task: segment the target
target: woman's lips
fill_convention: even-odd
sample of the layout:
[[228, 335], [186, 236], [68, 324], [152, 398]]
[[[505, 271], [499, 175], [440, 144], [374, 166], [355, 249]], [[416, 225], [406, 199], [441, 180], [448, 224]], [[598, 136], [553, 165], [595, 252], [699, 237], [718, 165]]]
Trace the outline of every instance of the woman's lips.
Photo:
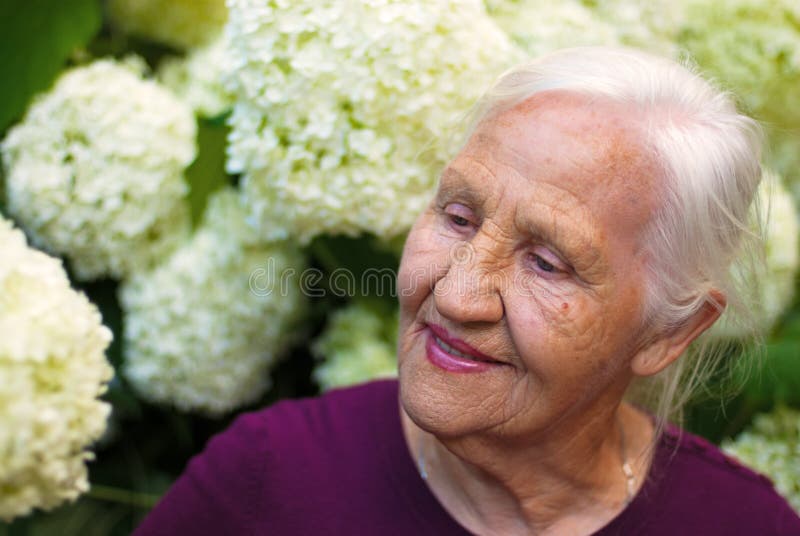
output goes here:
[[471, 356], [482, 361], [497, 362], [499, 361], [481, 352], [465, 342], [449, 334], [446, 329], [435, 324], [428, 324], [428, 326], [436, 337], [443, 341], [449, 346], [464, 354]]
[[480, 372], [491, 369], [504, 364], [480, 352], [461, 340], [453, 338], [440, 326], [430, 324], [426, 340], [426, 355], [429, 361], [440, 368], [453, 372]]

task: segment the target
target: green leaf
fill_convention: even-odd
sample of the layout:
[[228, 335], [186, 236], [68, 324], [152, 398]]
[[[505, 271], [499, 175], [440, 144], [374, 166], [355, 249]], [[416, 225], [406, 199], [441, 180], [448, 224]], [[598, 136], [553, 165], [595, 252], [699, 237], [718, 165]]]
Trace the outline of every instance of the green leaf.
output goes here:
[[200, 120], [198, 124], [198, 157], [187, 170], [186, 178], [190, 188], [189, 199], [193, 224], [197, 225], [201, 218], [210, 195], [230, 182], [225, 170], [225, 149], [228, 130], [223, 121], [213, 121]]
[[3, 82], [0, 86], [0, 133], [14, 121], [20, 118], [33, 95], [47, 89], [64, 66], [72, 53], [77, 49], [86, 45], [99, 29], [102, 21], [102, 8], [99, 0], [3, 0], [0, 4], [0, 71], [3, 75]]
[[396, 278], [399, 261], [398, 255], [374, 236], [366, 234], [356, 237], [321, 235], [315, 238], [306, 248], [312, 260], [312, 266], [321, 268], [324, 276], [316, 285], [327, 297], [343, 299], [372, 296], [392, 302], [396, 302]]
[[745, 388], [745, 393], [750, 403], [759, 406], [772, 406], [778, 403], [783, 403], [796, 406], [800, 404], [800, 339], [794, 338], [784, 338], [768, 344], [763, 369], [749, 380]]

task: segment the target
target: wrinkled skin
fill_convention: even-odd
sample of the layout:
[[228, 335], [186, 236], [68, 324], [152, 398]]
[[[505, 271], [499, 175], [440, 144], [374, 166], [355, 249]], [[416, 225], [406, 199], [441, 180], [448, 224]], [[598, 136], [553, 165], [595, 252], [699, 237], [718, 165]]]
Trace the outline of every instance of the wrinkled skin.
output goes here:
[[[398, 279], [401, 312], [398, 348], [401, 397], [409, 447], [415, 456], [422, 441], [434, 442], [423, 448], [436, 453], [441, 475], [428, 483], [448, 511], [474, 532], [546, 530], [588, 532], [599, 528], [621, 509], [624, 482], [620, 474], [619, 422], [626, 424], [629, 445], [643, 451], [652, 434], [648, 419], [620, 401], [633, 375], [655, 373], [681, 352], [698, 331], [661, 346], [663, 352], [650, 354], [643, 347], [642, 311], [647, 260], [643, 246], [644, 232], [655, 210], [663, 175], [651, 154], [641, 145], [643, 124], [633, 111], [609, 102], [589, 102], [585, 96], [549, 91], [483, 120], [455, 159], [443, 171], [437, 195], [413, 227], [406, 243]], [[425, 343], [431, 322], [504, 364], [480, 373], [456, 373], [439, 369], [426, 359]], [[470, 509], [461, 504], [478, 497], [482, 504]], [[593, 507], [581, 511], [581, 492]], [[485, 513], [495, 508], [504, 513], [493, 520]], [[637, 467], [641, 474], [647, 467], [646, 460]]]
[[[644, 268], [641, 239], [654, 207], [654, 178], [659, 173], [637, 145], [637, 130], [623, 110], [589, 105], [579, 97], [554, 94], [538, 97], [481, 125], [457, 157], [444, 170], [436, 198], [417, 221], [408, 238], [399, 276], [401, 307], [400, 374], [406, 408], [429, 427], [442, 434], [489, 433], [521, 440], [597, 403], [613, 388], [610, 404], [630, 376], [626, 366], [640, 330]], [[425, 322], [435, 322], [488, 355], [510, 364], [484, 374], [451, 374], [434, 367], [424, 357]]]

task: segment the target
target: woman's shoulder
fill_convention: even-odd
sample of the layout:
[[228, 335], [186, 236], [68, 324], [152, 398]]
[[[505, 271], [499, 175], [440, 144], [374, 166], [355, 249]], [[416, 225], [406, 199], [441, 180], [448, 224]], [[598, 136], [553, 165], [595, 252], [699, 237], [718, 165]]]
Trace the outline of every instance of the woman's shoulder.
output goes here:
[[663, 434], [651, 470], [649, 490], [644, 490], [650, 501], [642, 501], [650, 506], [639, 511], [655, 522], [671, 527], [677, 522], [686, 529], [688, 525], [695, 533], [712, 534], [800, 534], [800, 519], [784, 498], [779, 495], [768, 478], [745, 466], [705, 439], [670, 425]]
[[[380, 488], [390, 444], [397, 443], [399, 412], [396, 381], [382, 380], [347, 388], [333, 390], [314, 398], [283, 400], [265, 409], [241, 414], [227, 429], [210, 440], [203, 451], [191, 460], [186, 470], [136, 532], [137, 536], [147, 534], [177, 534], [200, 528], [207, 533], [262, 533], [265, 527], [282, 527], [277, 533], [298, 533], [295, 529], [332, 527], [331, 512], [344, 512], [344, 506], [355, 497], [380, 497]], [[376, 444], [375, 437], [386, 437], [386, 445]]]
[[729, 495], [747, 490], [751, 495], [762, 496], [766, 499], [784, 501], [775, 491], [770, 479], [748, 467], [724, 452], [720, 448], [704, 438], [670, 425], [665, 431], [662, 440], [667, 456], [663, 457], [667, 465], [672, 465], [671, 472], [682, 479], [703, 482], [702, 490], [717, 495]]
[[392, 379], [379, 380], [348, 387], [333, 389], [315, 397], [282, 400], [265, 409], [246, 414], [238, 419], [242, 422], [232, 427], [231, 433], [237, 434], [240, 427], [245, 433], [256, 430], [263, 435], [268, 435], [272, 448], [278, 447], [276, 441], [295, 443], [300, 439], [307, 440], [323, 437], [327, 443], [337, 439], [346, 440], [354, 434], [370, 432], [373, 426], [391, 426], [398, 419], [392, 412], [399, 411], [397, 381]]
[[375, 437], [386, 437], [396, 433], [398, 405], [398, 388], [396, 380], [377, 380], [372, 382], [331, 390], [315, 397], [281, 400], [266, 408], [240, 415], [229, 428], [214, 438], [211, 442], [224, 443], [228, 454], [238, 452], [244, 460], [255, 455], [263, 463], [275, 465], [266, 473], [273, 482], [280, 477], [281, 468], [291, 467], [291, 478], [297, 480], [305, 471], [317, 478], [323, 473], [334, 471], [346, 460], [362, 456], [367, 444], [373, 443]]

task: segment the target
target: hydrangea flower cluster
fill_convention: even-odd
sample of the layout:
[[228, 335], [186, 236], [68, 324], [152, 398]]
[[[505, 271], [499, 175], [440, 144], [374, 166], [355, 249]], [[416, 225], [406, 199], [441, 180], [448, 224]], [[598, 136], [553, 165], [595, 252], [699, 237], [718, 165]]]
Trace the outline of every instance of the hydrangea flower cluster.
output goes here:
[[192, 239], [152, 272], [135, 276], [121, 288], [120, 297], [126, 317], [125, 328], [125, 375], [143, 397], [153, 402], [170, 403], [184, 411], [197, 411], [213, 415], [225, 413], [257, 399], [270, 386], [269, 369], [288, 344], [293, 322], [302, 310], [303, 300], [296, 280], [287, 269], [299, 269], [303, 260], [298, 252], [285, 244], [263, 245], [254, 240], [255, 233], [247, 223], [238, 192], [226, 188], [211, 197], [203, 221]]
[[762, 211], [769, 216], [767, 229], [766, 250], [767, 273], [760, 280], [765, 314], [763, 315], [764, 329], [769, 330], [793, 302], [796, 277], [800, 263], [800, 234], [797, 205], [789, 192], [783, 185], [779, 176], [771, 171], [765, 171], [763, 191], [769, 193], [761, 197]]
[[800, 444], [800, 411], [787, 408], [778, 408], [771, 413], [758, 415], [751, 428], [741, 434], [733, 441], [725, 441], [722, 446], [725, 451], [770, 478], [773, 482], [777, 491], [783, 495], [797, 512], [800, 513]]
[[487, 11], [510, 36], [520, 46], [533, 58], [563, 47], [587, 45], [614, 45], [620, 43], [619, 28], [604, 21], [580, 0], [570, 0], [555, 2], [544, 0], [485, 0]]
[[327, 328], [315, 342], [312, 348], [313, 353], [324, 361], [316, 367], [313, 373], [313, 377], [323, 390], [355, 384], [376, 378], [397, 376], [396, 346], [398, 323], [398, 310], [389, 310], [383, 303], [361, 302], [357, 301], [334, 313]]
[[167, 254], [185, 239], [189, 221], [183, 172], [195, 157], [196, 124], [191, 109], [170, 92], [154, 82], [143, 79], [133, 63], [124, 65], [110, 60], [99, 60], [89, 65], [73, 69], [62, 75], [50, 92], [38, 98], [28, 111], [23, 121], [12, 129], [1, 145], [6, 174], [7, 208], [26, 230], [36, 246], [67, 257], [77, 278], [84, 280], [105, 276], [120, 278], [145, 267]]
[[209, 44], [192, 50], [184, 57], [172, 57], [164, 59], [159, 67], [158, 76], [159, 81], [170, 89], [193, 108], [197, 115], [210, 118], [222, 115], [233, 107], [233, 95], [224, 87], [223, 80], [224, 72], [230, 62], [227, 42], [223, 33]]
[[[797, 207], [792, 196], [782, 184], [781, 177], [771, 170], [765, 169], [759, 192], [759, 200], [762, 217], [767, 216], [765, 251], [766, 251], [766, 272], [758, 277], [745, 276], [743, 280], [756, 282], [761, 310], [758, 318], [759, 324], [757, 328], [767, 333], [776, 323], [791, 304], [794, 296], [795, 278], [800, 266], [800, 230], [797, 218]], [[727, 316], [724, 312], [722, 316], [714, 325], [710, 334], [719, 337], [735, 338], [746, 334], [741, 332], [742, 328], [727, 320]]]
[[17, 516], [26, 515], [34, 508], [50, 509], [67, 500], [73, 500], [89, 489], [86, 464], [93, 456], [87, 449], [105, 430], [110, 405], [98, 399], [114, 372], [104, 356], [111, 339], [111, 332], [101, 324], [100, 314], [84, 295], [73, 290], [60, 261], [29, 247], [22, 232], [0, 215], [0, 366], [0, 519], [8, 521]]
[[756, 0], [733, 0], [722, 2], [711, 0], [682, 0], [685, 23], [677, 37], [679, 43], [691, 53], [700, 65], [741, 98], [748, 109], [758, 119], [764, 121], [770, 132], [776, 155], [783, 156], [772, 161], [791, 183], [796, 183], [796, 194], [800, 197], [800, 101], [797, 97], [800, 78], [800, 4], [794, 0], [778, 0], [771, 2]]
[[450, 129], [503, 68], [511, 65], [519, 52], [488, 16], [479, 0], [329, 2], [316, 0], [230, 0], [227, 30], [232, 48], [232, 62], [228, 80], [237, 100], [231, 117], [227, 167], [230, 173], [242, 173], [243, 188], [256, 223], [267, 238], [295, 237], [303, 244], [319, 233], [356, 235], [365, 230], [388, 239], [403, 233], [428, 202], [439, 170], [451, 151], [435, 142], [450, 135]]
[[645, 3], [638, 0], [605, 0], [601, 2], [594, 2], [593, 11], [605, 25], [609, 25], [613, 27], [620, 43], [647, 50], [654, 53], [675, 58], [681, 57], [682, 52], [675, 42], [675, 37], [685, 19], [685, 14], [680, 3], [667, 0], [651, 0]]
[[125, 32], [181, 49], [202, 45], [210, 41], [220, 32], [227, 18], [227, 11], [224, 0], [109, 0], [106, 5], [107, 14], [114, 25]]

